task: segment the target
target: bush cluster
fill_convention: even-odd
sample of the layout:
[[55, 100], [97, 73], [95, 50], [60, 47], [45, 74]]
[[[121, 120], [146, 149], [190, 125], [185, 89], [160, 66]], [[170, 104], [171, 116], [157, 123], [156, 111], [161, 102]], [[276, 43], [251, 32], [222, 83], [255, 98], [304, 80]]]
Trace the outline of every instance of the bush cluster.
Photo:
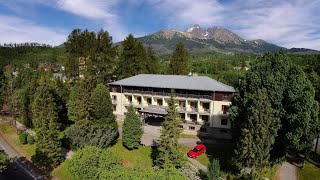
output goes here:
[[34, 138], [29, 134], [26, 132], [22, 132], [21, 134], [20, 132], [19, 139], [19, 140], [21, 144], [34, 144], [35, 142]]

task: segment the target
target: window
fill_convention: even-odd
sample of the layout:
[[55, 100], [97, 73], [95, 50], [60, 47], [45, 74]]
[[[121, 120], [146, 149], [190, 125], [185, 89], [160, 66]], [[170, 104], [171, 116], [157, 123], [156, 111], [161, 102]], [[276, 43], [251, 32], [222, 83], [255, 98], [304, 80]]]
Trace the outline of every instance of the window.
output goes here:
[[226, 93], [224, 93], [223, 96], [223, 100], [226, 101], [230, 101], [232, 97], [232, 94]]
[[152, 99], [151, 98], [147, 98], [147, 104], [150, 105], [152, 104]]
[[116, 95], [112, 95], [112, 100], [115, 101], [117, 100], [117, 96]]
[[116, 106], [113, 106], [113, 111], [116, 111]]
[[141, 97], [137, 97], [138, 104], [141, 104]]
[[130, 104], [131, 102], [132, 104], [132, 96], [127, 96], [127, 98]]
[[184, 128], [183, 125], [179, 125], [178, 127], [183, 129]]
[[162, 106], [163, 104], [163, 103], [162, 99], [157, 99], [157, 102], [158, 106]]
[[189, 130], [195, 130], [195, 127], [193, 126], [189, 126]]
[[221, 119], [221, 125], [228, 125], [228, 119]]
[[185, 108], [185, 101], [179, 101], [179, 107], [181, 108]]
[[223, 113], [223, 114], [227, 114], [227, 112], [229, 108], [230, 107], [226, 105], [222, 105], [222, 109], [221, 109]]

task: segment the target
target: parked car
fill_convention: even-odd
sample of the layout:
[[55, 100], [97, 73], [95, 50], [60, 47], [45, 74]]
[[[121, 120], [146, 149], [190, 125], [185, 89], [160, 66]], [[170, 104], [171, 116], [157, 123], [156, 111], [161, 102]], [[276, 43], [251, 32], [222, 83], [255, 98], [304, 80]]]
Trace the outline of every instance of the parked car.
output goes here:
[[203, 144], [199, 144], [197, 145], [191, 150], [187, 153], [187, 156], [191, 158], [195, 158], [206, 152], [206, 148]]

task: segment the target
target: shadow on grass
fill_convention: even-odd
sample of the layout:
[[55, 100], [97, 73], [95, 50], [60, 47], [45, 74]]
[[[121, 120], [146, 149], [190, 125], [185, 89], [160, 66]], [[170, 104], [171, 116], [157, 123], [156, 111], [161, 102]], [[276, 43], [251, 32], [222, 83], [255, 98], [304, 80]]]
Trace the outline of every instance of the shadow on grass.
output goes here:
[[[231, 139], [226, 139], [220, 138], [208, 133], [209, 134], [198, 133], [198, 135], [197, 135], [200, 140], [201, 141], [197, 143], [201, 143], [205, 145], [207, 149], [206, 153], [209, 159], [210, 164], [214, 158], [215, 159], [219, 160], [220, 169], [224, 172], [230, 174], [236, 174], [237, 172], [232, 163], [232, 158], [234, 154], [233, 149], [233, 144]], [[224, 131], [220, 133], [227, 133], [229, 132], [224, 132], [227, 130], [224, 130]], [[202, 128], [206, 128], [204, 125]], [[217, 131], [221, 131], [218, 128]]]

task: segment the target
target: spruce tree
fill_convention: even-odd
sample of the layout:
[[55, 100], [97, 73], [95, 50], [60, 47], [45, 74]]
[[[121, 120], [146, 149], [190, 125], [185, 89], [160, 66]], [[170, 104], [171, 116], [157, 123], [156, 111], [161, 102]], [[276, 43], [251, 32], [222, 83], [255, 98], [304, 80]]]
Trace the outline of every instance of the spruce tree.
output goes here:
[[120, 60], [117, 71], [118, 77], [118, 79], [126, 78], [129, 77], [146, 72], [146, 53], [144, 48], [142, 44], [136, 40], [132, 34], [131, 34], [123, 41], [122, 45], [123, 49], [120, 56]]
[[167, 117], [166, 115], [165, 120], [162, 124], [162, 127], [161, 134], [158, 141], [158, 152], [159, 152], [155, 160], [156, 165], [157, 165], [162, 168], [168, 169], [169, 168], [175, 167], [177, 168], [181, 167], [184, 163], [183, 153], [181, 151], [181, 147], [178, 142], [182, 130], [179, 126], [181, 122], [181, 120], [179, 116], [173, 95], [171, 95], [171, 97], [169, 101], [168, 100]]
[[146, 63], [146, 73], [151, 74], [159, 74], [160, 72], [160, 61], [156, 54], [155, 53], [151, 46], [150, 45], [147, 49], [146, 54], [146, 58], [147, 62]]
[[90, 98], [90, 94], [86, 87], [84, 82], [80, 81], [72, 87], [70, 91], [69, 99], [67, 103], [68, 107], [68, 116], [69, 120], [76, 122], [76, 121], [83, 120], [90, 120], [91, 118], [90, 114], [91, 108]]
[[172, 54], [170, 58], [170, 60], [168, 72], [169, 74], [180, 75], [187, 75], [189, 72], [189, 63], [188, 61], [189, 55], [188, 51], [184, 48], [184, 44], [180, 42], [181, 43], [177, 44], [175, 51]]
[[271, 104], [268, 98], [266, 89], [259, 90], [255, 93], [254, 93], [248, 101], [247, 112], [248, 110], [247, 116], [242, 118], [241, 129], [241, 135], [240, 140], [236, 144], [236, 150], [235, 148], [236, 156], [235, 161], [240, 168], [248, 168], [258, 169], [267, 166], [269, 163], [269, 159], [271, 147], [274, 142], [274, 138], [269, 131], [271, 127], [272, 121], [272, 111]]
[[92, 116], [95, 121], [99, 123], [109, 125], [116, 128], [117, 126], [113, 112], [112, 108], [112, 104], [110, 96], [110, 93], [108, 89], [105, 85], [101, 84], [98, 84], [96, 88], [94, 90], [91, 96], [92, 108]]
[[51, 89], [49, 85], [50, 84], [50, 80], [42, 78], [36, 91], [32, 105], [33, 122], [35, 129], [37, 138], [36, 145], [36, 153], [33, 157], [34, 160], [41, 165], [46, 166], [50, 165], [55, 166], [59, 164], [62, 160], [61, 148], [60, 145], [61, 145], [58, 137], [59, 133], [58, 128], [58, 118], [57, 109], [52, 92], [55, 90]]
[[139, 147], [142, 134], [143, 134], [140, 118], [138, 116], [134, 107], [130, 106], [128, 109], [128, 112], [127, 112], [124, 120], [122, 137], [122, 141], [123, 145], [129, 149], [136, 149]]

